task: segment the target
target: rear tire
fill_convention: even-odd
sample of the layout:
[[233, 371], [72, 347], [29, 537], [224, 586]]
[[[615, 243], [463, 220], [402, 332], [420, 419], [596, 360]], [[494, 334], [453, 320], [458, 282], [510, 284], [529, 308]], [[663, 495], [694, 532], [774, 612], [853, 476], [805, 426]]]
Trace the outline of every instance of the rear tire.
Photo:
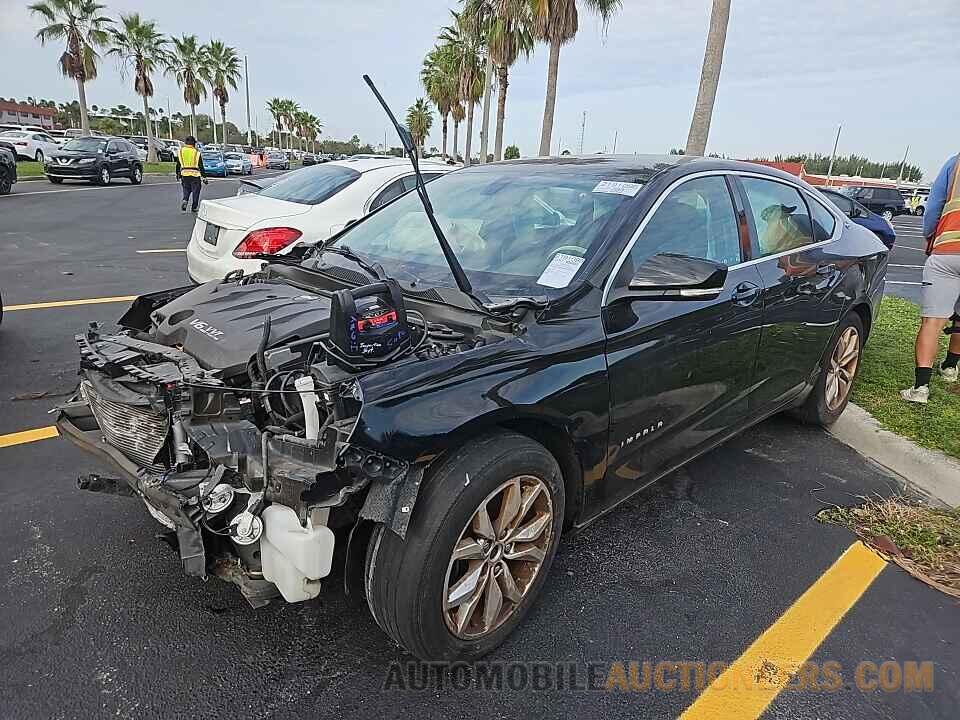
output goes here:
[[[381, 523], [375, 528], [367, 551], [365, 586], [368, 605], [377, 623], [393, 640], [423, 660], [472, 660], [487, 654], [503, 642], [525, 617], [546, 579], [559, 542], [564, 514], [564, 483], [555, 458], [539, 443], [515, 433], [502, 432], [482, 437], [448, 454], [425, 478], [404, 541]], [[459, 594], [460, 602], [449, 608], [446, 603], [474, 572], [481, 579]], [[533, 541], [510, 539], [523, 528], [532, 537], [534, 521], [540, 530]], [[484, 532], [475, 531], [480, 514], [488, 517]], [[512, 524], [506, 520], [508, 507], [519, 508]], [[456, 628], [461, 611], [466, 619], [458, 632]], [[455, 547], [464, 559], [453, 558]], [[465, 555], [464, 544], [473, 549]]]
[[[861, 362], [865, 338], [862, 320], [856, 312], [851, 311], [841, 321], [821, 361], [821, 371], [808, 398], [797, 413], [803, 423], [828, 427], [837, 421], [847, 406]], [[855, 353], [850, 341], [855, 339]]]

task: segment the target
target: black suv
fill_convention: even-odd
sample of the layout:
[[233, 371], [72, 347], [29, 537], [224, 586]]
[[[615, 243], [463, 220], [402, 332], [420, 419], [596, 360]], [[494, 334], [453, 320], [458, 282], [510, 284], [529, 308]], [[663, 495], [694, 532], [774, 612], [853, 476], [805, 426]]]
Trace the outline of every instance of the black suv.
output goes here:
[[12, 190], [13, 184], [17, 182], [17, 169], [15, 152], [4, 147], [0, 147], [0, 195], [8, 195]]
[[897, 189], [893, 188], [866, 186], [851, 186], [843, 189], [844, 194], [848, 195], [872, 211], [882, 216], [889, 221], [899, 215], [908, 214], [909, 212], [903, 197]]
[[66, 179], [85, 180], [107, 186], [114, 177], [125, 177], [138, 186], [143, 180], [143, 167], [135, 146], [123, 138], [87, 136], [67, 142], [47, 159], [44, 170], [46, 176], [53, 184], [60, 184]]

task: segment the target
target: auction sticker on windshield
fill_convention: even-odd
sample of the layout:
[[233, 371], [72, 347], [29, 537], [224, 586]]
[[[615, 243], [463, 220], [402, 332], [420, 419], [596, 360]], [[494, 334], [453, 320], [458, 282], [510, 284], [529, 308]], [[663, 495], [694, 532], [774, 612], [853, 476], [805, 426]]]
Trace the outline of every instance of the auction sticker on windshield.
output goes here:
[[642, 184], [616, 181], [600, 181], [591, 192], [600, 193], [618, 194], [631, 197], [635, 197], [638, 192], [642, 188]]
[[584, 258], [562, 253], [557, 253], [550, 262], [538, 279], [537, 284], [553, 288], [561, 288], [566, 287], [584, 261]]

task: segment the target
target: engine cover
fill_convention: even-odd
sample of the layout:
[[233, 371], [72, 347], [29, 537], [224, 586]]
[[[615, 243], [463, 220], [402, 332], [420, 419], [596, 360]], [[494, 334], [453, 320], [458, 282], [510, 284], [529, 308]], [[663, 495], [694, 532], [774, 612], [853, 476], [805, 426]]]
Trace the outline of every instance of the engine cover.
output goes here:
[[156, 342], [172, 346], [180, 346], [205, 369], [221, 370], [225, 378], [243, 371], [260, 342], [266, 316], [271, 318], [270, 345], [286, 340], [310, 336], [329, 330], [330, 302], [326, 297], [299, 289], [283, 282], [254, 282], [244, 285], [211, 282], [191, 290], [153, 312], [152, 319]]

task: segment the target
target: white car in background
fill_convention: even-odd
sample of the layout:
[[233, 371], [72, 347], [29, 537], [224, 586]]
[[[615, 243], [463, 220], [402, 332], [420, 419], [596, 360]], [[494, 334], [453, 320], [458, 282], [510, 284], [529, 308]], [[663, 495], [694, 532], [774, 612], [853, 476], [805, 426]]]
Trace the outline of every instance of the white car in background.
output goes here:
[[59, 149], [59, 144], [45, 132], [29, 130], [10, 130], [0, 133], [0, 140], [13, 144], [18, 158], [37, 161], [42, 163], [44, 159]]
[[[347, 225], [415, 187], [415, 176], [409, 160], [400, 158], [337, 161], [307, 167], [286, 174], [260, 191], [223, 199], [202, 201], [187, 251], [188, 274], [193, 281], [200, 283], [221, 279], [236, 268], [252, 274], [260, 269], [264, 261], [253, 257], [258, 254], [286, 254], [299, 242], [314, 244], [325, 240]], [[419, 164], [426, 182], [455, 169], [447, 165], [426, 160]]]

